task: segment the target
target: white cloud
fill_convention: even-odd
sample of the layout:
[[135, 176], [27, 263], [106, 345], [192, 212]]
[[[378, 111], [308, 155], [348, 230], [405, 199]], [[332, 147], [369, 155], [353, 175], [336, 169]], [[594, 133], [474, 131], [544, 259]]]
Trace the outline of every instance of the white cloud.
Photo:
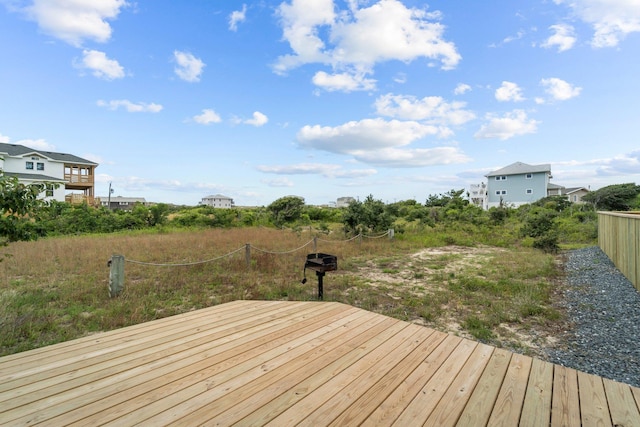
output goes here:
[[501, 117], [497, 117], [490, 114], [486, 117], [489, 123], [481, 126], [481, 129], [473, 137], [484, 139], [495, 138], [505, 140], [520, 135], [535, 133], [537, 130], [538, 121], [528, 118], [526, 112], [519, 110], [515, 110]]
[[475, 113], [464, 109], [466, 103], [457, 101], [449, 103], [445, 101], [440, 97], [434, 96], [418, 99], [412, 96], [386, 94], [378, 98], [375, 103], [376, 112], [381, 115], [402, 119], [424, 121], [433, 124], [450, 125], [448, 124], [458, 125], [463, 124], [475, 118]]
[[10, 138], [7, 136], [3, 136], [5, 135], [0, 134], [0, 143], [8, 143], [10, 142]]
[[253, 117], [254, 118], [245, 120], [244, 123], [258, 127], [262, 126], [268, 122], [268, 117], [264, 114], [258, 111], [257, 111], [253, 113]]
[[542, 79], [540, 83], [545, 88], [545, 92], [549, 94], [554, 100], [564, 101], [578, 96], [583, 88], [574, 86], [567, 82], [558, 78], [549, 78], [547, 79]]
[[284, 73], [291, 69], [304, 64], [315, 63], [331, 65], [334, 71], [333, 75], [317, 74], [314, 83], [324, 84], [324, 88], [332, 90], [354, 90], [354, 82], [373, 84], [374, 80], [364, 79], [365, 75], [372, 74], [376, 63], [395, 60], [407, 63], [422, 57], [440, 63], [442, 69], [453, 69], [461, 59], [454, 44], [443, 39], [444, 26], [438, 22], [439, 13], [429, 13], [422, 9], [408, 8], [398, 0], [381, 0], [370, 6], [359, 8], [359, 1], [349, 1], [349, 10], [337, 10], [332, 0], [291, 0], [280, 5], [278, 9], [284, 38], [294, 53], [279, 57], [273, 68], [276, 73]]
[[579, 18], [593, 27], [594, 33], [591, 43], [593, 47], [599, 48], [606, 47], [614, 47], [629, 34], [635, 32], [640, 32], [640, 3], [636, 0], [553, 0], [557, 4], [567, 4]]
[[268, 180], [261, 180], [261, 182], [271, 187], [292, 187], [294, 186], [293, 182], [289, 179], [285, 177], [279, 177], [279, 178]]
[[439, 127], [420, 123], [415, 121], [386, 120], [380, 118], [349, 122], [337, 127], [305, 126], [297, 133], [297, 139], [300, 145], [304, 147], [352, 156], [357, 161], [374, 165], [394, 167], [416, 167], [440, 164], [458, 163], [468, 161], [467, 157], [456, 147], [418, 148], [409, 148], [408, 145], [424, 137], [431, 135], [437, 135], [442, 132]]
[[440, 147], [424, 149], [420, 148], [416, 149], [400, 149], [392, 147], [374, 151], [363, 151], [355, 154], [354, 157], [359, 161], [374, 165], [386, 167], [421, 167], [438, 165], [457, 164], [464, 163], [472, 160], [456, 147]]
[[181, 79], [188, 82], [198, 82], [205, 66], [204, 62], [190, 53], [175, 50], [174, 53], [174, 59], [178, 65], [174, 68], [175, 74]]
[[246, 17], [246, 13], [247, 7], [245, 3], [244, 5], [243, 3], [241, 11], [233, 11], [229, 16], [229, 30], [233, 31], [237, 31], [237, 27], [238, 23], [243, 22], [245, 21]]
[[387, 121], [380, 118], [375, 119], [366, 119], [359, 121], [353, 121], [334, 127], [316, 125], [312, 126], [308, 125], [303, 127], [297, 134], [297, 138], [301, 146], [342, 154], [353, 154], [357, 152], [407, 145], [414, 141], [429, 135], [437, 135], [439, 130], [436, 126], [426, 125], [413, 121], [401, 121], [395, 120]]
[[123, 67], [115, 60], [108, 58], [104, 52], [93, 50], [83, 50], [83, 57], [81, 63], [75, 65], [80, 68], [91, 70], [94, 76], [106, 80], [111, 80], [123, 78], [125, 74]]
[[522, 91], [520, 87], [516, 83], [505, 81], [503, 81], [501, 87], [495, 91], [495, 98], [499, 101], [505, 102], [507, 101], [511, 101], [518, 102], [526, 99], [522, 96]]
[[192, 119], [197, 123], [205, 125], [208, 125], [212, 123], [219, 123], [221, 120], [220, 116], [212, 109], [203, 109], [201, 114], [193, 117]]
[[472, 90], [471, 86], [467, 84], [461, 83], [459, 83], [454, 90], [454, 94], [457, 95], [461, 95], [467, 92]]
[[85, 39], [101, 42], [106, 42], [110, 39], [112, 31], [111, 27], [107, 20], [114, 20], [122, 9], [128, 5], [125, 0], [99, 0], [95, 1], [79, 0], [33, 0], [32, 4], [25, 9], [29, 17], [35, 21], [43, 32], [79, 48]]
[[363, 73], [355, 74], [343, 73], [329, 74], [323, 71], [319, 71], [313, 76], [312, 81], [315, 85], [328, 91], [338, 91], [349, 92], [363, 90], [375, 90], [376, 80], [365, 78]]
[[257, 167], [258, 170], [262, 172], [274, 174], [291, 175], [320, 175], [329, 178], [351, 178], [371, 176], [378, 172], [374, 169], [367, 169], [345, 170], [340, 165], [331, 164], [309, 163], [280, 166], [270, 166], [262, 165]]
[[144, 112], [157, 113], [164, 109], [162, 105], [154, 103], [134, 103], [128, 100], [112, 100], [110, 101], [98, 100], [97, 103], [98, 106], [107, 108], [114, 111], [120, 108], [124, 109], [128, 112]]
[[557, 24], [549, 27], [550, 30], [554, 32], [541, 46], [545, 48], [550, 48], [557, 47], [559, 53], [572, 48], [577, 40], [575, 35], [573, 26], [566, 24]]

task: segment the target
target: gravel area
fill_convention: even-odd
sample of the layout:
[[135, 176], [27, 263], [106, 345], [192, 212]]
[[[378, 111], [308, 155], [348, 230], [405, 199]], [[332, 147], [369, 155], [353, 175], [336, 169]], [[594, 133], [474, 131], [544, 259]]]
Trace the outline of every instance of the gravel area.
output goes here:
[[548, 361], [635, 386], [640, 388], [640, 294], [625, 276], [620, 273], [602, 250], [597, 246], [572, 251], [567, 254], [565, 263], [566, 285], [562, 304], [566, 310], [571, 327], [561, 339], [562, 345], [551, 349], [547, 349]]

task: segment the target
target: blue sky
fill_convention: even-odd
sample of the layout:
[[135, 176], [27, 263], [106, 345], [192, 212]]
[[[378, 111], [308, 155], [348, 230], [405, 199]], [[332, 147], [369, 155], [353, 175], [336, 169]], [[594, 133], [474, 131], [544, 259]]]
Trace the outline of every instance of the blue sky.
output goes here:
[[551, 163], [554, 184], [597, 189], [606, 185], [640, 181], [640, 0], [469, 1], [323, 0], [250, 1], [0, 0], [0, 141], [73, 154], [98, 162], [96, 195], [105, 197], [110, 181], [117, 196], [144, 197], [149, 201], [194, 205], [207, 195], [220, 193], [233, 198], [237, 206], [267, 205], [282, 196], [299, 195], [311, 204], [327, 204], [344, 195], [364, 199], [368, 194], [386, 202], [414, 199], [423, 204], [427, 197], [482, 182], [485, 174], [518, 161], [530, 164]]

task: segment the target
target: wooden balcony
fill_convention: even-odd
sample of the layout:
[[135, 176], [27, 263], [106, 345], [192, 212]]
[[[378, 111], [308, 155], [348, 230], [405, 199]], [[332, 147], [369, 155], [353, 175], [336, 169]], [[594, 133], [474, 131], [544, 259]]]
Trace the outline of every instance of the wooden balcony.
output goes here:
[[200, 425], [345, 426], [583, 426], [608, 425], [640, 426], [640, 392], [638, 388], [419, 326], [334, 302], [236, 301], [0, 358], [0, 425], [103, 425], [126, 426]]
[[85, 203], [85, 202], [89, 205], [93, 205], [97, 203], [96, 198], [82, 194], [73, 193], [65, 195], [65, 202], [76, 205]]

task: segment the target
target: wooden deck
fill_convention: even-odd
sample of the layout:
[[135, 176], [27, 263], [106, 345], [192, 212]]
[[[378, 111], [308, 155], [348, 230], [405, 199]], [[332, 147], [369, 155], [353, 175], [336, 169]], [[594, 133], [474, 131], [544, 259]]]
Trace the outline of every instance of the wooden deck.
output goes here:
[[338, 303], [321, 302], [238, 301], [0, 358], [0, 424], [7, 425], [197, 425], [356, 426], [533, 425], [537, 426], [606, 425], [640, 426], [640, 389], [461, 338]]

